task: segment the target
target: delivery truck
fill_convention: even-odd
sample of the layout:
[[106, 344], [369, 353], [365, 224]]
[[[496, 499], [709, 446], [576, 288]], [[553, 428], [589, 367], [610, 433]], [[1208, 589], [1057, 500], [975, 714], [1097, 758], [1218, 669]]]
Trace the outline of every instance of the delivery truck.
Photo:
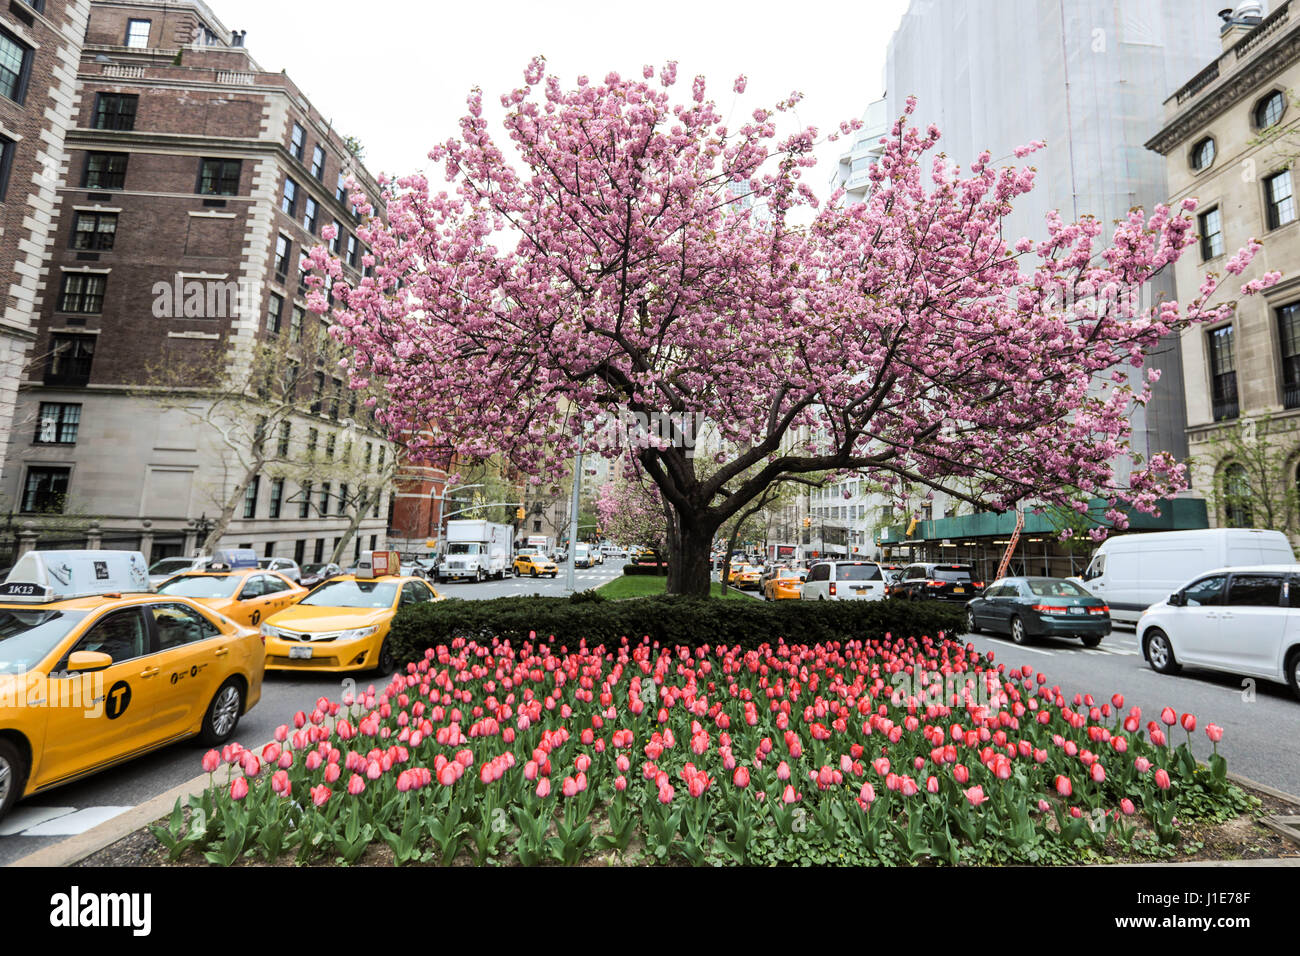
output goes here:
[[455, 579], [470, 579], [481, 581], [491, 578], [503, 579], [512, 569], [512, 526], [480, 520], [452, 520], [447, 522], [445, 546], [435, 570], [435, 580], [439, 583]]

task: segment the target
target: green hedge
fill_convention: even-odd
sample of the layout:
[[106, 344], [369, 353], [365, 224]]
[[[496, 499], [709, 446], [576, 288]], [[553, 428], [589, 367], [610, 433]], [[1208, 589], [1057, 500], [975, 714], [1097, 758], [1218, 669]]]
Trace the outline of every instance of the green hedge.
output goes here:
[[398, 611], [391, 629], [392, 653], [401, 662], [421, 659], [427, 647], [446, 644], [457, 638], [484, 640], [496, 638], [519, 642], [528, 640], [532, 631], [540, 641], [551, 638], [573, 648], [582, 637], [589, 644], [615, 645], [625, 636], [635, 642], [646, 636], [663, 644], [694, 646], [703, 644], [754, 647], [764, 643], [807, 643], [880, 638], [887, 632], [896, 637], [936, 636], [938, 632], [959, 633], [964, 623], [964, 608], [935, 602], [874, 601], [785, 602], [739, 602], [671, 596], [657, 596], [611, 601], [589, 594], [570, 598], [518, 596], [483, 600], [454, 599], [408, 606]]
[[623, 575], [655, 575], [666, 576], [668, 572], [668, 568], [666, 564], [625, 564], [622, 569]]

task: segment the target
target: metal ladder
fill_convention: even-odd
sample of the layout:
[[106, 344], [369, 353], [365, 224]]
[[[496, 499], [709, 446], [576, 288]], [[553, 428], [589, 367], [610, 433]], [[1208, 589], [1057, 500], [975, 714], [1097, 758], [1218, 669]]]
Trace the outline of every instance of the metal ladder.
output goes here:
[[1000, 580], [1006, 573], [1013, 553], [1017, 545], [1024, 523], [1024, 516], [1023, 505], [1018, 505], [1016, 511], [1016, 523], [1005, 553], [1000, 564], [994, 580]]

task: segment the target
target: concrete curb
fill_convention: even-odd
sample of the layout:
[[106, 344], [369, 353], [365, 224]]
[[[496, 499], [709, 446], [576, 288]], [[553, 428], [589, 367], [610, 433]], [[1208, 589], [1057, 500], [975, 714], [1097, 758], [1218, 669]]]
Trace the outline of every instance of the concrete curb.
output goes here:
[[[93, 854], [168, 815], [179, 798], [183, 806], [192, 795], [200, 794], [209, 787], [210, 775], [203, 773], [140, 805], [89, 830], [12, 862], [7, 867], [67, 867], [78, 863]], [[1300, 857], [1265, 860], [1163, 863], [1109, 864], [1126, 867], [1159, 866], [1300, 866]], [[1230, 771], [1228, 779], [1299, 806], [1300, 798]], [[1278, 829], [1279, 835], [1290, 836]], [[259, 747], [253, 752], [260, 753], [263, 748]]]

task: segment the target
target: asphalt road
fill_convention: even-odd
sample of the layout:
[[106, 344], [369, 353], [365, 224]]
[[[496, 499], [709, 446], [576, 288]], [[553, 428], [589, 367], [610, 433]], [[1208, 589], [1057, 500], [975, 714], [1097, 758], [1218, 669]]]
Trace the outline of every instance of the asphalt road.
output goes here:
[[[1117, 692], [1124, 694], [1126, 707], [1136, 704], [1143, 709], [1143, 721], [1156, 718], [1164, 706], [1195, 714], [1198, 724], [1193, 747], [1202, 758], [1211, 751], [1202, 728], [1211, 721], [1226, 729], [1220, 748], [1233, 771], [1293, 794], [1300, 794], [1300, 702], [1293, 699], [1285, 686], [1261, 682], [1252, 685], [1237, 677], [1187, 669], [1174, 678], [1155, 673], [1141, 658], [1132, 629], [1120, 627], [1096, 649], [1085, 649], [1076, 641], [1045, 639], [1021, 648], [1006, 639], [982, 634], [962, 637], [1009, 666], [1027, 665], [1045, 674], [1068, 694], [1091, 693], [1100, 701]], [[0, 865], [7, 864], [135, 806], [199, 774], [203, 747], [191, 741], [173, 746], [20, 803], [0, 825]], [[234, 738], [249, 747], [260, 746], [299, 709], [309, 710], [319, 696], [338, 699], [348, 688], [338, 675], [267, 674], [260, 703], [242, 719]], [[526, 578], [484, 583], [448, 583], [437, 587], [447, 597], [483, 599], [514, 594], [563, 595], [563, 574], [555, 580]], [[578, 588], [597, 587], [621, 573], [619, 564], [609, 564], [578, 573]], [[362, 689], [377, 678], [370, 674], [354, 678]], [[1183, 732], [1178, 728], [1172, 738], [1181, 743]]]

